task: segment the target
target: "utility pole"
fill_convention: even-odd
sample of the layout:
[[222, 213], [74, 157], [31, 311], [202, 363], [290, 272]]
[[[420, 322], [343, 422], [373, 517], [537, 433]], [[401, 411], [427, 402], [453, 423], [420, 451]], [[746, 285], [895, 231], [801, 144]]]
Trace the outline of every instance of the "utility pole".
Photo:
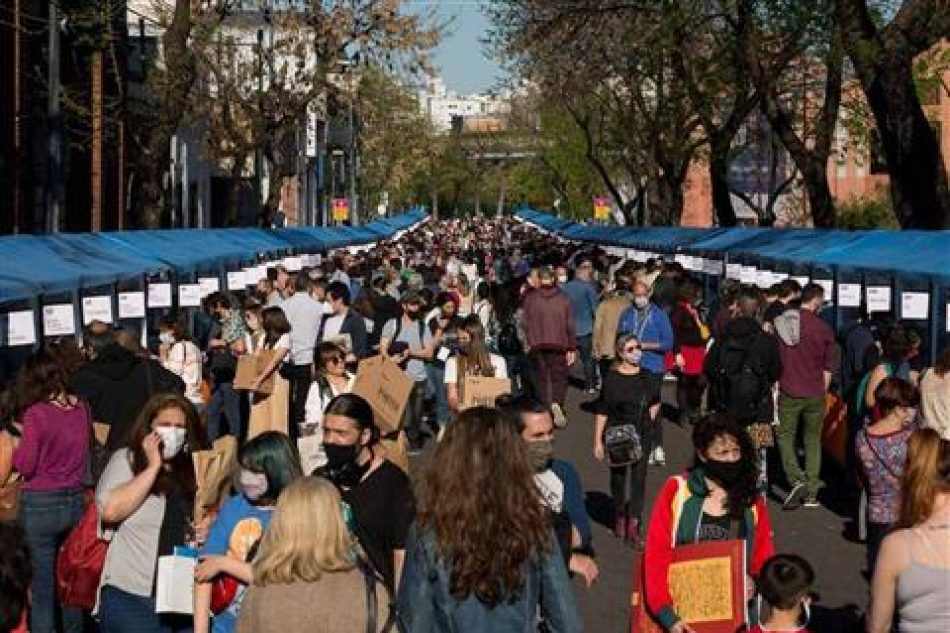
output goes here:
[[22, 214], [21, 149], [20, 116], [21, 86], [21, 41], [20, 0], [14, 0], [14, 25], [13, 34], [14, 38], [13, 69], [14, 98], [13, 107], [14, 118], [13, 123], [13, 143], [14, 147], [13, 164], [13, 208], [12, 231], [15, 235], [21, 231], [20, 223]]
[[60, 43], [59, 10], [57, 2], [49, 2], [48, 13], [49, 20], [48, 31], [48, 61], [47, 142], [47, 178], [45, 194], [45, 227], [48, 232], [59, 232], [62, 222], [62, 178], [62, 138], [60, 102]]
[[92, 53], [91, 68], [92, 140], [91, 159], [91, 231], [96, 232], [102, 231], [103, 200], [103, 58], [101, 50], [97, 50]]

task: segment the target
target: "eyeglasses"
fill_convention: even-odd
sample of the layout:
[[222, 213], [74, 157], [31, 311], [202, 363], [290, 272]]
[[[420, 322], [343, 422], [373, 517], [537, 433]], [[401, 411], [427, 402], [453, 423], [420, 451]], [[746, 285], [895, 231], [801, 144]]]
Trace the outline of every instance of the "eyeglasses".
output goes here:
[[638, 351], [639, 347], [629, 347], [623, 349], [623, 353], [629, 354]]

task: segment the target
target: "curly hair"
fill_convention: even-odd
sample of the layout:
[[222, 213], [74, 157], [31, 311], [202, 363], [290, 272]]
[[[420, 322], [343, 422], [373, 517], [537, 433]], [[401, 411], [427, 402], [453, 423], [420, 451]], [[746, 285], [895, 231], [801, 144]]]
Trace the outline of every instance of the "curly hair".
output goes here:
[[732, 517], [741, 518], [745, 509], [751, 507], [758, 492], [759, 467], [753, 443], [747, 431], [741, 426], [724, 415], [716, 413], [705, 417], [694, 426], [692, 437], [696, 458], [690, 470], [702, 468], [703, 462], [699, 459], [699, 455], [705, 455], [717, 438], [732, 437], [740, 448], [740, 461], [742, 465], [742, 475], [732, 489], [727, 490], [727, 509]]
[[434, 534], [440, 561], [448, 566], [451, 595], [461, 601], [472, 594], [489, 607], [520, 597], [526, 565], [538, 561], [554, 547], [551, 528], [534, 481], [534, 474], [524, 442], [499, 411], [482, 406], [464, 410], [446, 432], [419, 481], [419, 511], [417, 519], [420, 531]]

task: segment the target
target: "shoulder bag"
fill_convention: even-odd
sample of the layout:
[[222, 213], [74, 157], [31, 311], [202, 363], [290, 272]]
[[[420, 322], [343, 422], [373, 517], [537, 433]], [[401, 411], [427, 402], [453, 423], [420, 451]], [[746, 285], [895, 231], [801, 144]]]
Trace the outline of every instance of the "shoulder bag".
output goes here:
[[608, 460], [611, 466], [623, 466], [637, 463], [645, 456], [641, 437], [637, 427], [642, 420], [646, 407], [646, 398], [640, 400], [636, 418], [624, 418], [611, 425], [610, 418], [604, 432], [603, 441]]

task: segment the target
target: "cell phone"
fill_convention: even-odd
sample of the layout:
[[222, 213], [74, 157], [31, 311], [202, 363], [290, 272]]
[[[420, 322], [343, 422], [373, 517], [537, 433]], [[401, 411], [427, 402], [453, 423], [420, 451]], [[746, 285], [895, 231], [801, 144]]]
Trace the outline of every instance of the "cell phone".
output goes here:
[[389, 346], [389, 355], [394, 356], [399, 355], [403, 353], [409, 349], [409, 344], [403, 341], [393, 341]]

